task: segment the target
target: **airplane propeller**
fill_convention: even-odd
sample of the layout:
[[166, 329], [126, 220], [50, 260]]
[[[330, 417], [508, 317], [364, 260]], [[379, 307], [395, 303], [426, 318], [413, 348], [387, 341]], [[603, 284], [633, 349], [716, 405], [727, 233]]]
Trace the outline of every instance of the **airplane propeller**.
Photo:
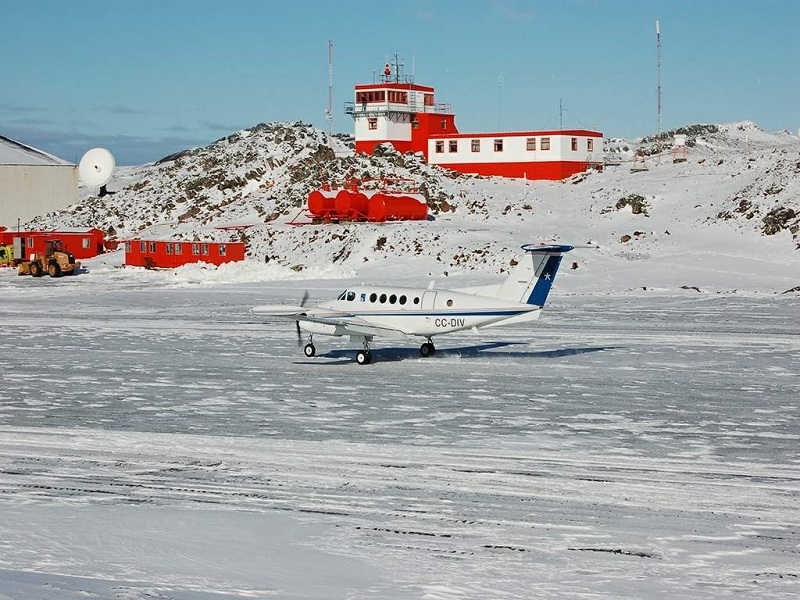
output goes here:
[[[299, 320], [295, 321], [296, 326], [296, 330], [297, 336], [298, 346], [301, 346], [303, 341], [302, 336]], [[300, 302], [300, 307], [304, 307], [309, 297], [308, 291], [305, 291], [303, 296]]]

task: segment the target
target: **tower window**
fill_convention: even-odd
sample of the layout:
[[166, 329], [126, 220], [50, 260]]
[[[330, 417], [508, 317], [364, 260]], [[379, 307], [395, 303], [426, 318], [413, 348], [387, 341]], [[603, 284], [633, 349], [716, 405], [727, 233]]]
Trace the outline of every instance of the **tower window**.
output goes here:
[[443, 153], [444, 151], [444, 142], [443, 140], [439, 140], [435, 142], [435, 152], [438, 153]]
[[587, 140], [587, 151], [589, 152], [593, 152], [593, 138], [592, 140], [591, 138]]
[[578, 140], [576, 137], [572, 137], [571, 140], [571, 150], [574, 151], [578, 151]]
[[480, 152], [480, 140], [478, 139], [475, 139], [471, 140], [471, 152]]
[[535, 151], [536, 149], [536, 138], [527, 138], [526, 143], [526, 150], [529, 151]]
[[375, 117], [372, 117], [368, 118], [368, 128], [371, 130], [376, 130], [377, 128], [377, 118]]
[[550, 138], [548, 137], [543, 137], [541, 140], [540, 149], [544, 151], [545, 150], [550, 150]]
[[450, 140], [449, 143], [449, 152], [453, 153], [458, 152], [458, 141], [456, 140]]
[[501, 139], [495, 139], [494, 142], [494, 151], [497, 152], [502, 152], [503, 150], [503, 140]]

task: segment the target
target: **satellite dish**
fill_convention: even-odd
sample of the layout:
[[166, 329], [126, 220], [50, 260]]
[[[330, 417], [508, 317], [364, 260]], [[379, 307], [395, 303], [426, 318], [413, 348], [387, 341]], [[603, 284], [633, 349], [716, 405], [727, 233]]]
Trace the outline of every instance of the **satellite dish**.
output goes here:
[[115, 166], [115, 160], [110, 151], [104, 148], [99, 147], [91, 149], [84, 154], [81, 159], [78, 168], [79, 179], [88, 186], [95, 187], [100, 186], [100, 197], [108, 194], [105, 186], [112, 176]]

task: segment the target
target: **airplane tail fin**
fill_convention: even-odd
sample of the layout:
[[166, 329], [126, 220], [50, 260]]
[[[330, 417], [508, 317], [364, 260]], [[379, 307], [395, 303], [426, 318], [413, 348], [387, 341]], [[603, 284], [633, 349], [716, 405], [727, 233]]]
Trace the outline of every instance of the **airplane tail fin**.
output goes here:
[[538, 306], [544, 306], [562, 259], [563, 254], [572, 250], [575, 246], [553, 244], [545, 245], [526, 244], [522, 246], [524, 255], [506, 280], [499, 287], [496, 293], [497, 297], [514, 302], [525, 303]]

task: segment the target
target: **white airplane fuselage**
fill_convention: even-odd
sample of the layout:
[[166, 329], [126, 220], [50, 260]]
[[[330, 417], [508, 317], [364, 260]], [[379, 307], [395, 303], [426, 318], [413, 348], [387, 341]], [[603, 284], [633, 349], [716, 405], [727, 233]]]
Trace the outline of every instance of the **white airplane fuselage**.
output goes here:
[[[349, 288], [335, 300], [324, 302], [306, 312], [309, 318], [326, 318], [334, 314], [345, 314], [354, 319], [363, 320], [374, 326], [403, 335], [428, 337], [467, 329], [486, 327], [513, 318], [515, 322], [532, 320], [539, 317], [540, 306], [520, 303], [453, 290], [441, 290], [417, 288], [358, 286]], [[347, 335], [353, 331], [328, 323], [301, 321], [300, 328], [311, 333], [330, 335]]]

